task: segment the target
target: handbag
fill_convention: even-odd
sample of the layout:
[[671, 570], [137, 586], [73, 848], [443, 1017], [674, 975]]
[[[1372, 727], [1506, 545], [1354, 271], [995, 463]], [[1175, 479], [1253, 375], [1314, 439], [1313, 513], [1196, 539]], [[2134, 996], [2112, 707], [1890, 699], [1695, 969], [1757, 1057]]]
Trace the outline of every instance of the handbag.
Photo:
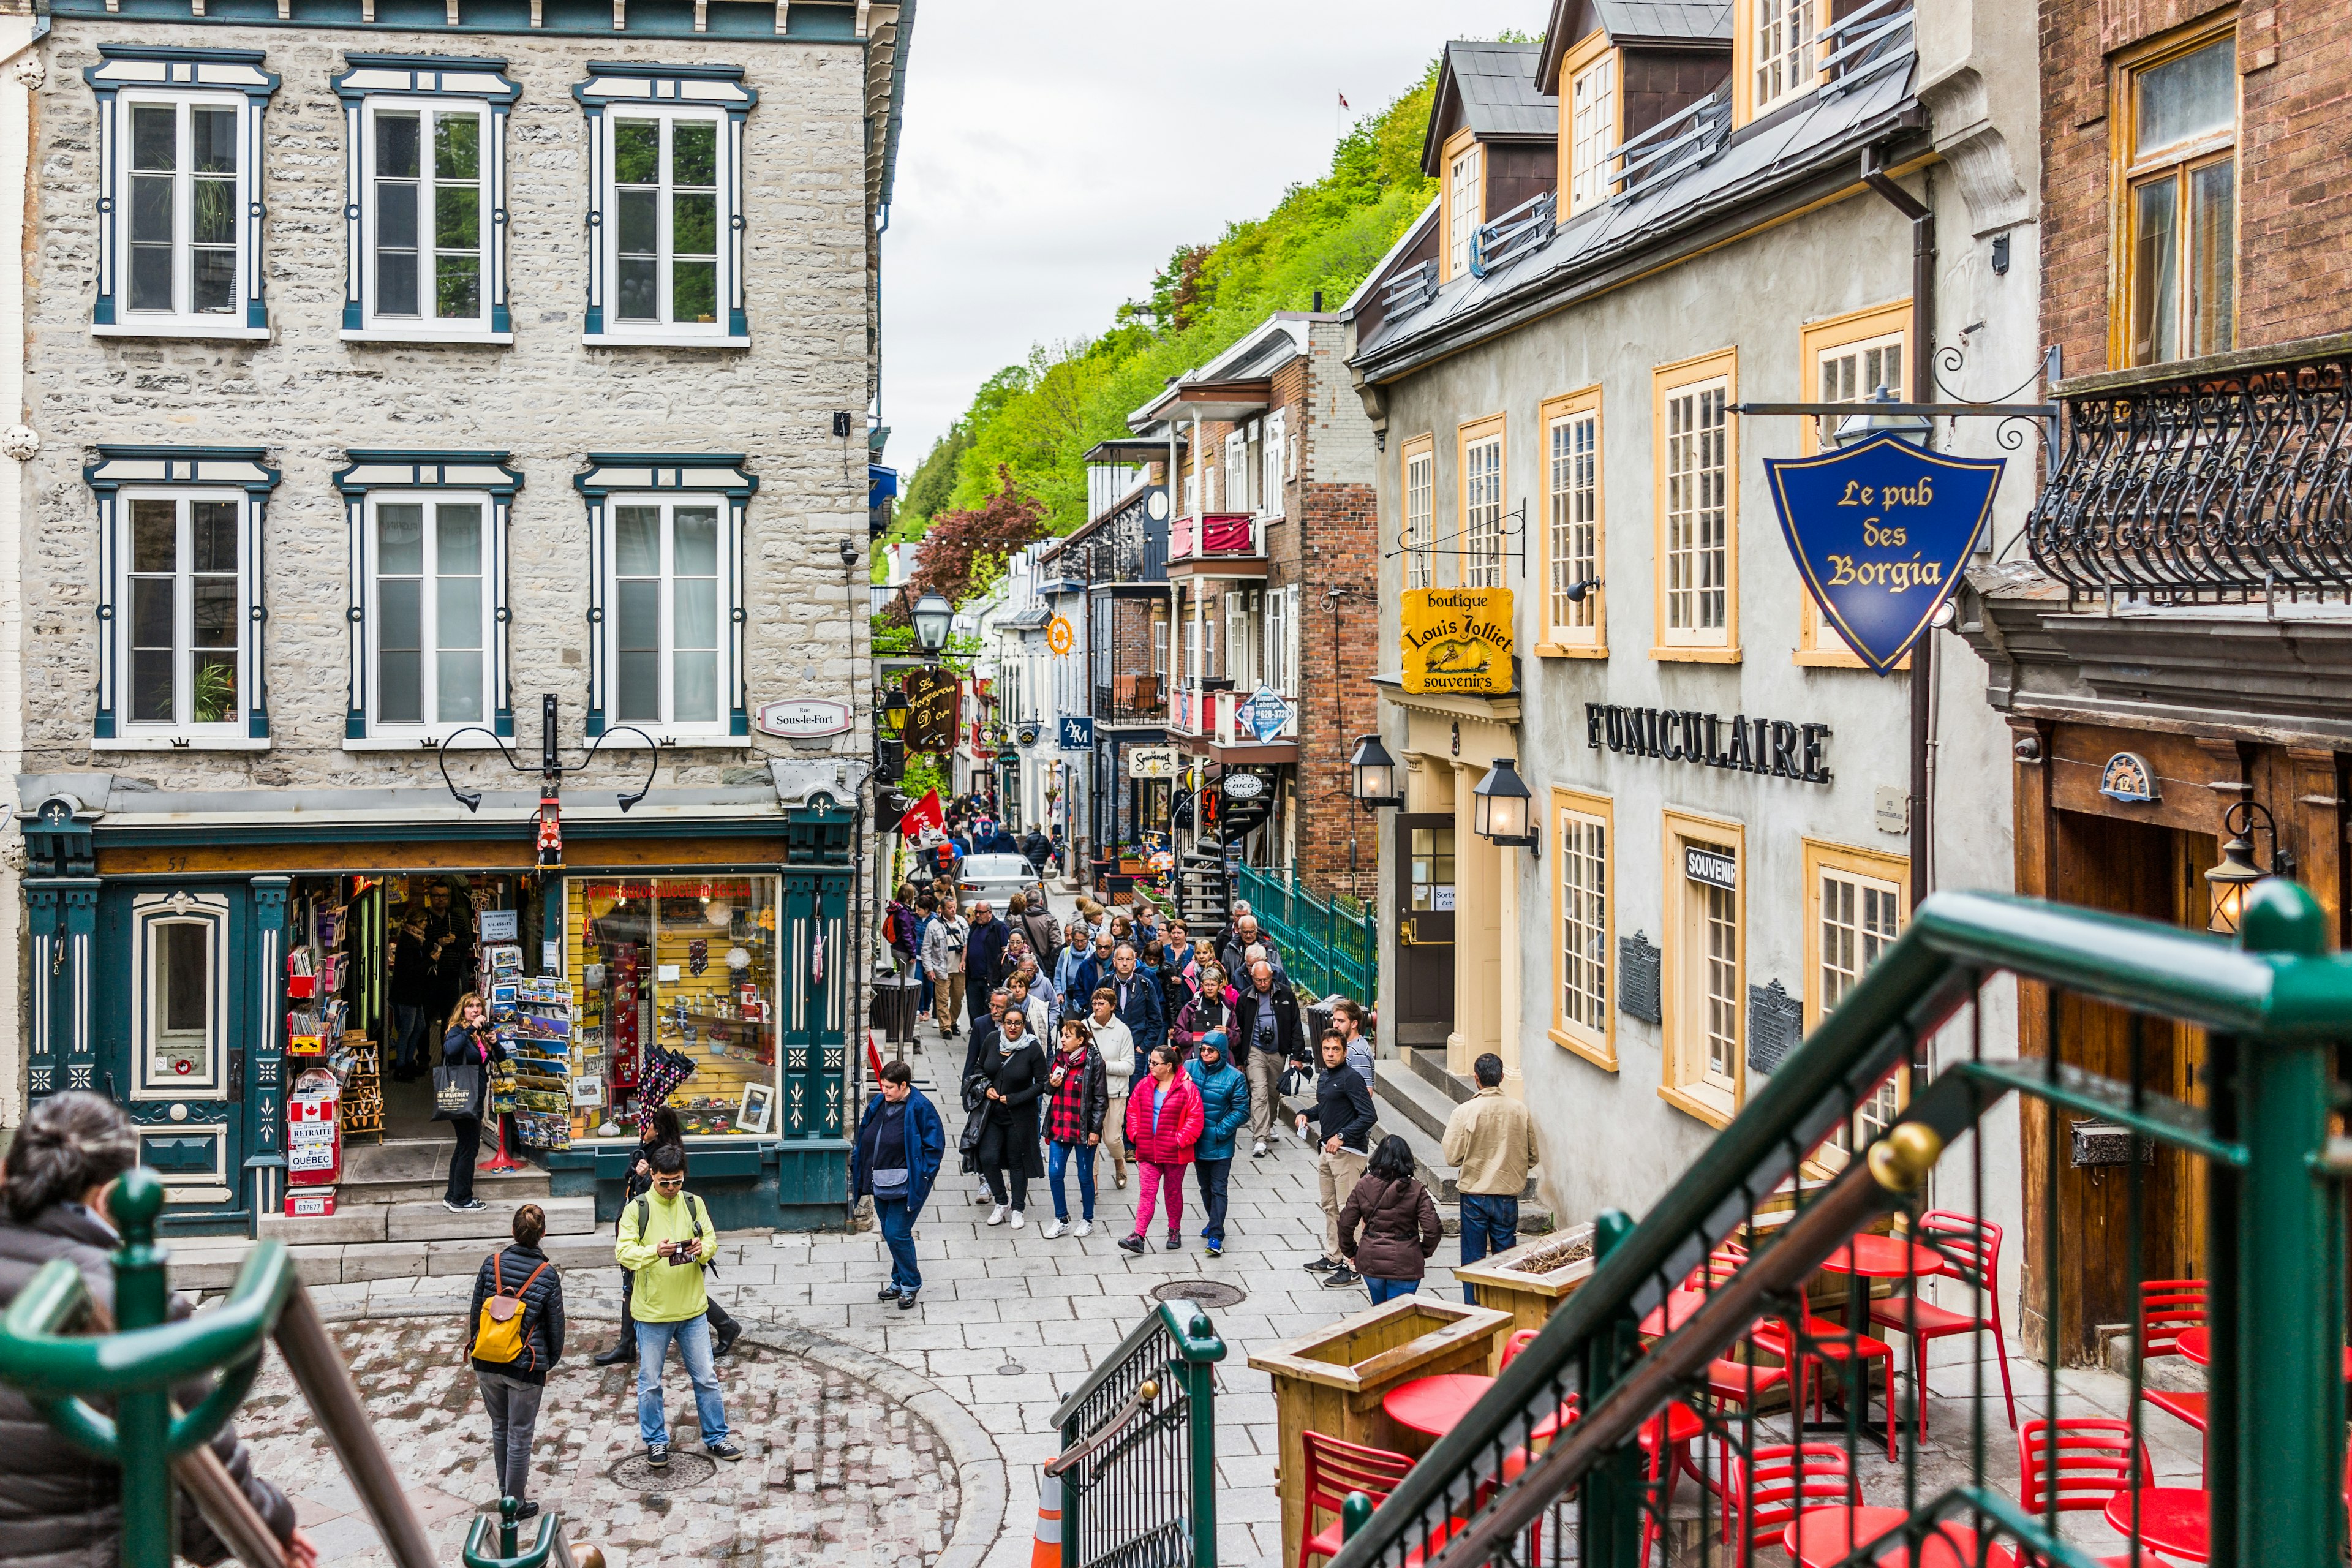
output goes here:
[[434, 1121], [448, 1121], [478, 1119], [483, 1083], [482, 1069], [478, 1064], [461, 1063], [436, 1067], [433, 1070], [435, 1101]]

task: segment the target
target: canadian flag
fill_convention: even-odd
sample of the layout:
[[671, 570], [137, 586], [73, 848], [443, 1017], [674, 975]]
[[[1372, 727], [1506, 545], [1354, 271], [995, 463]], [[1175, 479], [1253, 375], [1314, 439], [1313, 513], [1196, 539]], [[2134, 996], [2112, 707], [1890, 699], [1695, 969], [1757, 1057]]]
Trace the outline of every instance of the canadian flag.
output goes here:
[[944, 819], [943, 802], [935, 787], [927, 793], [923, 799], [907, 811], [901, 820], [899, 829], [902, 836], [912, 840], [925, 827], [943, 828]]

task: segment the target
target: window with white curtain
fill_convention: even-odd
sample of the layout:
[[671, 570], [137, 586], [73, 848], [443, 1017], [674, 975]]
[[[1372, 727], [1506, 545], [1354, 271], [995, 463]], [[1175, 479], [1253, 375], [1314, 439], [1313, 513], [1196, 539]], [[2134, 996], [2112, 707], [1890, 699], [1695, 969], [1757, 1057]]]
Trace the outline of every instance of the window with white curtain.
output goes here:
[[1266, 654], [1265, 683], [1277, 693], [1287, 694], [1293, 690], [1295, 679], [1291, 658], [1290, 606], [1294, 601], [1296, 589], [1273, 589], [1265, 595], [1265, 637]]
[[370, 686], [372, 733], [396, 727], [427, 734], [485, 722], [493, 705], [488, 691], [492, 602], [487, 496], [371, 494], [373, 579], [371, 638], [375, 677]]
[[1277, 409], [1265, 418], [1261, 466], [1262, 479], [1260, 512], [1268, 517], [1278, 518], [1285, 514], [1286, 427], [1286, 411]]
[[1247, 435], [1244, 430], [1237, 429], [1225, 438], [1223, 452], [1224, 459], [1223, 510], [1228, 512], [1246, 511], [1250, 509], [1249, 491], [1250, 471]]
[[612, 718], [616, 723], [658, 725], [665, 731], [724, 731], [731, 687], [725, 610], [730, 600], [727, 509], [719, 500], [616, 499], [611, 511], [611, 581], [606, 622], [611, 650]]

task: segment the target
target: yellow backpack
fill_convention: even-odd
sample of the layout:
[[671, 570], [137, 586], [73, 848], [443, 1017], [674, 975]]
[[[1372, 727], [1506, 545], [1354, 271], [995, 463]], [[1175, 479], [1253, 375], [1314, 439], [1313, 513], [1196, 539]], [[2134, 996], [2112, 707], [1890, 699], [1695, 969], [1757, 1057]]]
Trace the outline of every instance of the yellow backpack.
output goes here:
[[520, 1360], [525, 1351], [525, 1299], [530, 1287], [548, 1265], [543, 1259], [511, 1296], [503, 1291], [498, 1261], [501, 1254], [494, 1253], [488, 1260], [495, 1289], [480, 1309], [472, 1355], [475, 1360], [503, 1364]]

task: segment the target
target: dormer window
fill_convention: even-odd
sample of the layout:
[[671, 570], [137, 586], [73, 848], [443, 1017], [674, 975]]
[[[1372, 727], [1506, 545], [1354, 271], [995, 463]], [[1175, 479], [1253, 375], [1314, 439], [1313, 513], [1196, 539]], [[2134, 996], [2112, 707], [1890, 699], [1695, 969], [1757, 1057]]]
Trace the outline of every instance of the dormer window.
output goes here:
[[1458, 144], [1448, 152], [1444, 213], [1447, 218], [1448, 278], [1467, 273], [1473, 239], [1483, 219], [1483, 149], [1467, 132], [1461, 134]]
[[1751, 90], [1749, 120], [1761, 115], [1816, 85], [1816, 0], [1749, 0], [1749, 29]]
[[1622, 141], [1618, 58], [1607, 34], [1596, 31], [1571, 49], [1560, 70], [1563, 163], [1565, 166], [1569, 214], [1584, 211], [1606, 202], [1614, 192], [1614, 168], [1610, 154]]

